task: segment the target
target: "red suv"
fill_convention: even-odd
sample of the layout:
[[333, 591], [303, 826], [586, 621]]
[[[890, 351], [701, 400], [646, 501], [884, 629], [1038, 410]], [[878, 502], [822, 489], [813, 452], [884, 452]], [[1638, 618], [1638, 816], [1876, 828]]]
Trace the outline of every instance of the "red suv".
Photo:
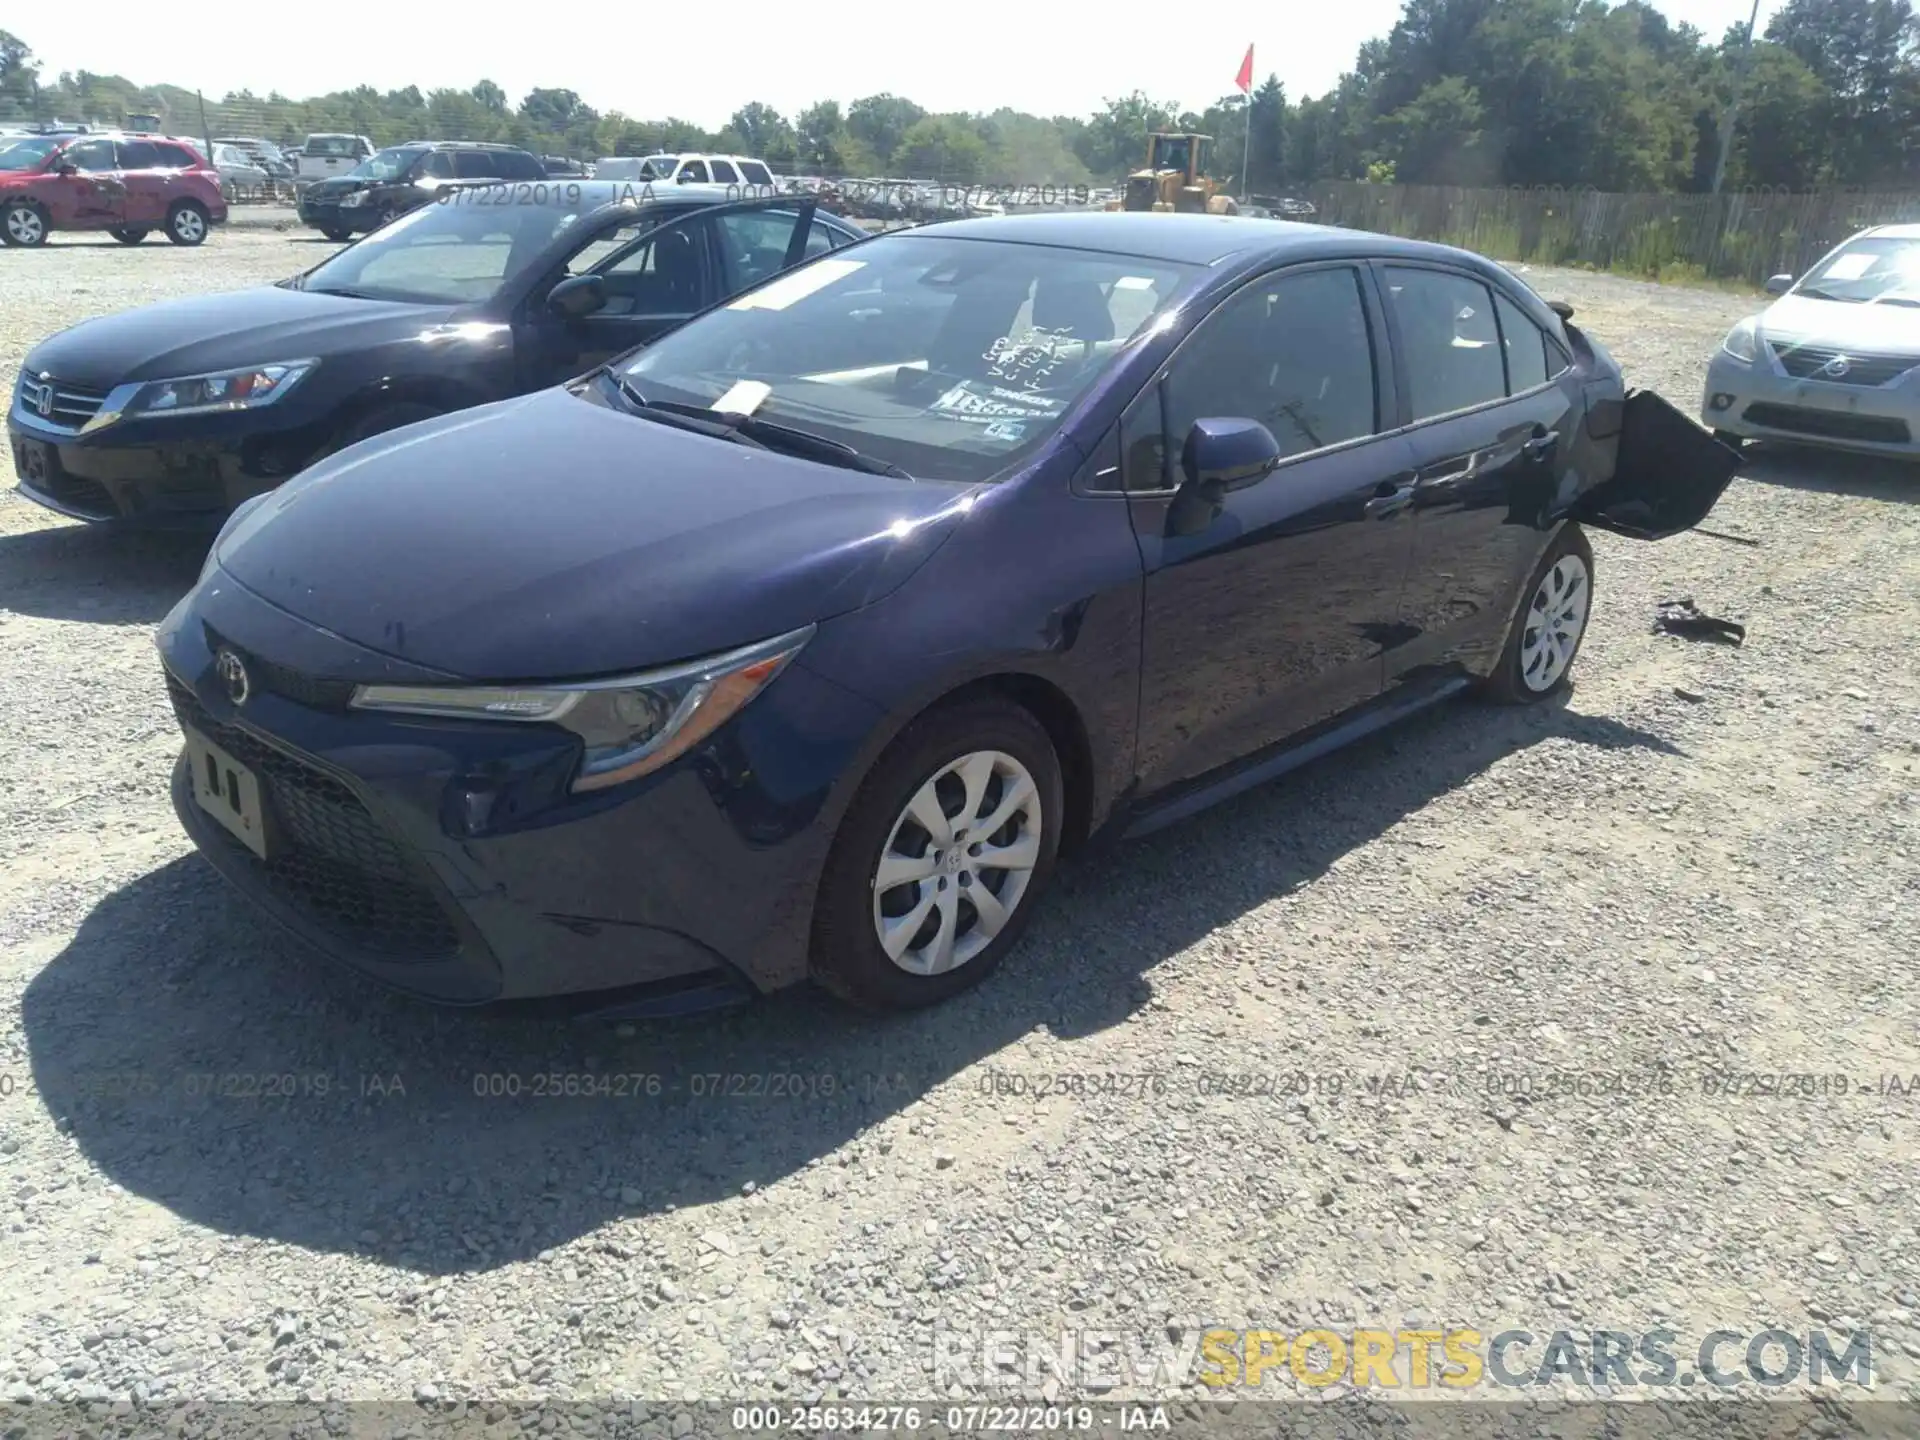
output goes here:
[[218, 173], [188, 144], [163, 136], [90, 134], [27, 137], [0, 151], [0, 240], [11, 246], [39, 247], [53, 230], [105, 230], [124, 244], [138, 244], [152, 229], [162, 229], [175, 245], [198, 246], [212, 225], [226, 222], [228, 212]]

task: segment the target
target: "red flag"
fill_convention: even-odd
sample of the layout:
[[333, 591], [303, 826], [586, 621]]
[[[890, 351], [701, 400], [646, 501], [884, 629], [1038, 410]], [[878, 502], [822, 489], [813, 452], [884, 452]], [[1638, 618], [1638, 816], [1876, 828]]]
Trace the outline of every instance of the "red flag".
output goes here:
[[1253, 85], [1253, 46], [1250, 44], [1236, 77], [1235, 84], [1242, 93], [1250, 96]]

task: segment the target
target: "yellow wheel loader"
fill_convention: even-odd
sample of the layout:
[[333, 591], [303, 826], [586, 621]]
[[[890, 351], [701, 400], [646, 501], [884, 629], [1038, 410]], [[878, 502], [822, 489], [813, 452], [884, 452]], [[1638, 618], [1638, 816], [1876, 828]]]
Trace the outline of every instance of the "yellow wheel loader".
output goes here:
[[1107, 210], [1171, 213], [1237, 214], [1239, 207], [1233, 198], [1223, 192], [1226, 182], [1209, 178], [1206, 173], [1212, 137], [1196, 134], [1155, 133], [1150, 136], [1146, 167], [1128, 176], [1121, 200], [1108, 203]]

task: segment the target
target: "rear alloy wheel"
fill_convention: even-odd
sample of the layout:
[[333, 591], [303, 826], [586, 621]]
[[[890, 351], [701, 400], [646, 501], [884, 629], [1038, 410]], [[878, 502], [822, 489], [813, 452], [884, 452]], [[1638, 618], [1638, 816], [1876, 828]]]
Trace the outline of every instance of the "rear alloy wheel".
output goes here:
[[943, 1001], [985, 979], [1017, 941], [1052, 873], [1064, 810], [1059, 763], [1046, 732], [1027, 711], [1007, 700], [984, 698], [931, 712], [909, 726], [868, 776], [841, 829], [823, 883], [814, 936], [814, 974], [829, 990], [866, 1009], [905, 1010]]
[[128, 245], [135, 245], [141, 243], [149, 232], [146, 228], [120, 227], [114, 227], [107, 232], [118, 242]]
[[203, 242], [208, 232], [209, 222], [206, 211], [194, 201], [182, 201], [175, 204], [168, 213], [166, 223], [166, 234], [172, 243], [183, 246], [197, 246]]
[[8, 204], [0, 218], [0, 236], [7, 245], [30, 248], [45, 245], [50, 229], [45, 215], [39, 206], [29, 201], [16, 201]]
[[1594, 562], [1589, 542], [1579, 528], [1569, 526], [1549, 549], [1525, 591], [1498, 669], [1487, 684], [1492, 696], [1509, 703], [1535, 703], [1556, 694], [1566, 686], [1590, 616], [1593, 590]]

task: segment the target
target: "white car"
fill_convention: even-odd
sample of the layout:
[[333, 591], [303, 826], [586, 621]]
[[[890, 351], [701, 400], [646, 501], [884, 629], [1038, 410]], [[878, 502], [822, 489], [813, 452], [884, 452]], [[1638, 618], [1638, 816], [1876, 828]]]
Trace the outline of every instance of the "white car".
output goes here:
[[594, 179], [657, 184], [715, 184], [771, 190], [775, 182], [769, 167], [763, 161], [737, 155], [689, 154], [663, 154], [642, 157], [601, 157], [594, 165]]
[[1920, 458], [1920, 224], [1877, 226], [1854, 235], [1819, 260], [1804, 276], [1775, 275], [1766, 287], [1779, 298], [1765, 310], [1734, 325], [1709, 365], [1701, 420], [1725, 443], [1770, 439], [1869, 453]]
[[302, 181], [320, 180], [347, 173], [377, 152], [369, 137], [335, 133], [317, 133], [307, 136], [301, 148], [297, 166], [297, 178]]

